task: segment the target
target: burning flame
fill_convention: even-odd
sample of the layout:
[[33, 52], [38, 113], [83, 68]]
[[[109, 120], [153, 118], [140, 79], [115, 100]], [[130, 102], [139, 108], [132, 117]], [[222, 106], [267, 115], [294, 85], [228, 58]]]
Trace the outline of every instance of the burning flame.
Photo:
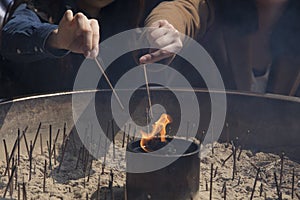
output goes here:
[[172, 122], [172, 118], [167, 114], [163, 113], [159, 119], [159, 120], [155, 122], [152, 126], [152, 131], [149, 133], [147, 133], [141, 130], [140, 133], [141, 131], [142, 138], [140, 142], [140, 147], [146, 152], [150, 152], [150, 151], [147, 147], [147, 143], [153, 139], [156, 135], [160, 133], [160, 136], [161, 142], [166, 142], [166, 137], [165, 139], [166, 133], [166, 125]]

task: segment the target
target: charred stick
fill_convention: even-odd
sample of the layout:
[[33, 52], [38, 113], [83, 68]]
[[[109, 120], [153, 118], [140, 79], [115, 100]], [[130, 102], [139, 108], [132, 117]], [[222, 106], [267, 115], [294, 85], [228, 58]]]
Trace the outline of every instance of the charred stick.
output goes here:
[[113, 149], [113, 159], [115, 159], [115, 133], [114, 126], [114, 122], [115, 121], [111, 120], [112, 135]]
[[111, 168], [110, 173], [109, 187], [111, 195], [111, 199], [114, 200], [113, 184], [113, 181], [114, 175], [112, 170]]
[[41, 155], [43, 155], [43, 148], [42, 135], [40, 133], [40, 145]]
[[83, 146], [82, 148], [81, 146], [79, 151], [77, 160], [75, 168], [76, 170], [78, 167], [78, 166], [81, 154], [84, 152], [82, 152], [83, 150]]
[[253, 198], [255, 189], [259, 175], [260, 171], [260, 168], [258, 168], [257, 171], [254, 183], [251, 194], [250, 200], [254, 199]]
[[49, 145], [48, 149], [49, 153], [49, 169], [52, 169], [52, 149], [51, 151], [52, 147], [52, 126], [50, 123], [49, 128]]
[[88, 200], [89, 199], [88, 192], [86, 192], [86, 200]]
[[214, 177], [215, 178], [217, 174], [218, 166], [215, 168]]
[[25, 145], [28, 155], [29, 158], [30, 150], [28, 146], [27, 137], [26, 139], [26, 135], [24, 132], [24, 139]]
[[263, 184], [261, 182], [260, 189], [260, 198], [262, 196], [263, 190]]
[[31, 180], [32, 168], [32, 161], [33, 147], [32, 141], [30, 141], [30, 146], [29, 161], [29, 182]]
[[98, 177], [97, 191], [96, 196], [96, 200], [99, 200], [100, 198], [100, 174]]
[[236, 148], [233, 141], [231, 141], [232, 145], [233, 160], [233, 165], [232, 176], [232, 180], [234, 180], [236, 172]]
[[294, 191], [295, 177], [295, 168], [293, 168], [292, 175], [292, 193], [291, 194], [293, 200], [294, 197]]
[[276, 188], [278, 199], [281, 200], [282, 198], [281, 197], [281, 193], [279, 184], [278, 184], [276, 172], [274, 172], [274, 176]]
[[206, 179], [205, 180], [206, 191], [208, 191], [208, 183]]
[[17, 190], [18, 189], [17, 185], [18, 187], [18, 167], [16, 168], [15, 177], [15, 189]]
[[101, 174], [104, 174], [104, 171], [106, 163], [106, 155], [107, 151], [106, 153], [107, 145], [107, 137], [105, 137], [105, 144], [104, 155], [104, 159], [102, 165], [102, 170]]
[[18, 133], [17, 146], [17, 152], [18, 158], [17, 156], [18, 160], [18, 167], [20, 164], [20, 137], [21, 133], [20, 135], [20, 129], [18, 129]]
[[114, 175], [111, 168], [110, 173], [109, 186], [108, 186], [111, 191], [113, 184], [113, 182]]
[[128, 128], [127, 141], [126, 145], [127, 144], [129, 143], [129, 142], [131, 130], [131, 124], [129, 122]]
[[122, 141], [122, 148], [124, 148], [125, 139], [126, 129], [126, 123], [124, 126], [123, 138]]
[[[12, 180], [9, 186], [10, 188], [10, 196], [12, 199], [13, 192], [13, 188], [14, 190], [13, 185], [13, 181], [14, 173], [11, 174]], [[11, 165], [11, 169], [13, 169], [15, 166], [17, 170], [17, 160], [18, 162], [17, 157], [13, 157]]]
[[281, 156], [281, 164], [280, 171], [279, 184], [280, 188], [282, 185], [283, 172], [284, 160], [284, 153], [282, 153]]
[[57, 160], [56, 155], [56, 145], [54, 142], [53, 146], [53, 150], [52, 154], [53, 152], [54, 161], [54, 165], [56, 165], [56, 158]]
[[66, 138], [66, 139], [62, 153], [61, 160], [58, 167], [58, 173], [60, 171], [61, 165], [62, 165], [65, 153], [69, 140], [69, 137]]
[[240, 145], [239, 152], [239, 153], [237, 157], [237, 160], [240, 161], [240, 157], [242, 152], [242, 147]]
[[[3, 139], [5, 153], [6, 159], [6, 168], [9, 169], [9, 157], [7, 148], [6, 141], [7, 140]], [[10, 172], [8, 169], [8, 179], [10, 176]]]
[[212, 194], [213, 190], [212, 192], [213, 182], [213, 164], [211, 164], [211, 168], [210, 179], [210, 194], [209, 199], [212, 200]]
[[23, 200], [27, 200], [27, 198], [26, 185], [24, 181], [23, 182], [23, 189], [22, 187], [23, 191]]
[[229, 124], [227, 123], [225, 124], [226, 128], [226, 143], [229, 144]]
[[53, 147], [51, 153], [53, 155], [55, 151], [55, 147], [58, 139], [58, 137], [60, 133], [60, 129], [58, 129], [57, 133], [54, 140]]
[[240, 183], [241, 177], [239, 176], [237, 184], [237, 187]]
[[17, 190], [17, 199], [20, 200], [20, 185], [18, 183]]
[[45, 194], [46, 189], [45, 191], [46, 187], [46, 183], [47, 169], [47, 161], [46, 159], [44, 164], [43, 179], [43, 191]]
[[226, 182], [224, 182], [224, 200], [226, 200], [227, 195], [227, 191]]
[[92, 167], [93, 159], [91, 159], [91, 160], [88, 172], [88, 177], [87, 182], [89, 182], [90, 178], [91, 171]]
[[6, 196], [6, 194], [9, 188], [11, 188], [11, 185], [12, 181], [16, 168], [15, 164], [13, 168], [12, 167], [12, 172], [10, 178], [9, 176], [9, 180], [3, 195], [3, 198], [7, 197]]
[[6, 170], [5, 169], [4, 176], [6, 175], [6, 174], [9, 170], [10, 161], [11, 161], [14, 155], [15, 150], [17, 146], [18, 141], [18, 137], [15, 142], [10, 155], [8, 160]]
[[233, 152], [233, 165], [232, 176], [232, 180], [234, 180], [236, 172], [236, 150], [234, 147]]
[[34, 148], [38, 137], [41, 127], [42, 123], [40, 122], [37, 130], [35, 136], [33, 143], [33, 150]]
[[222, 166], [224, 166], [227, 161], [231, 158], [232, 155], [233, 157], [233, 152], [223, 161]]
[[225, 193], [224, 192], [226, 185], [226, 181], [224, 181], [221, 191], [221, 193]]

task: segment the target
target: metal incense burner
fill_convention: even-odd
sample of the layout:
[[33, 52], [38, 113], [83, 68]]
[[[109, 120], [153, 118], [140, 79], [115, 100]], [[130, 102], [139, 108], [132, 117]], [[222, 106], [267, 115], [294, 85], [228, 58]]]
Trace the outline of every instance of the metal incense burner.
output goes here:
[[[127, 147], [126, 162], [127, 173], [126, 174], [127, 199], [134, 200], [152, 199], [159, 200], [175, 200], [196, 199], [198, 194], [199, 186], [200, 161], [199, 154], [199, 145], [194, 142], [182, 139], [167, 137], [165, 142], [161, 142], [159, 138], [155, 138], [153, 142], [150, 143], [153, 152], [145, 152], [140, 146], [140, 140], [129, 143]], [[167, 166], [154, 171], [142, 172], [141, 171], [145, 166], [145, 171], [148, 171], [147, 166], [159, 163], [167, 163], [170, 162]], [[184, 154], [177, 154], [177, 151], [182, 151]], [[162, 151], [155, 151], [159, 149]]]

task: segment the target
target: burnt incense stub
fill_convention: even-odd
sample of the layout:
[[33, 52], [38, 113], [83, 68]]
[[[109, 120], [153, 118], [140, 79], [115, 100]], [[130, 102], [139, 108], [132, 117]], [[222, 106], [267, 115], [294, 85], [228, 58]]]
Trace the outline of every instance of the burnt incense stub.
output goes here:
[[[129, 143], [127, 147], [126, 160], [126, 166], [127, 170], [126, 177], [127, 199], [134, 200], [152, 199], [159, 200], [175, 200], [196, 199], [198, 194], [199, 187], [200, 169], [199, 145], [193, 142], [177, 138], [166, 138], [166, 142], [162, 142], [158, 139], [154, 139], [149, 145], [153, 145], [153, 147], [147, 147], [153, 150], [153, 152], [145, 152], [140, 146], [140, 140]], [[162, 165], [165, 167], [159, 168], [154, 171], [146, 167], [149, 165], [153, 165], [153, 163], [170, 163], [167, 165]], [[141, 171], [144, 166], [145, 168], [145, 172]]]

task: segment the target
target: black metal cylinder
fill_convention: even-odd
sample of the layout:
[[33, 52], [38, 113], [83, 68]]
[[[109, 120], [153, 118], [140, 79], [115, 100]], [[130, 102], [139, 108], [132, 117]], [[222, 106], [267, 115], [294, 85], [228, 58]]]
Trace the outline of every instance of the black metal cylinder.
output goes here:
[[[179, 149], [187, 146], [187, 150], [182, 155], [172, 155], [173, 159], [175, 156], [176, 160], [167, 166], [157, 170], [149, 172], [141, 173], [127, 172], [126, 175], [127, 199], [132, 200], [154, 199], [157, 200], [173, 200], [198, 199], [200, 168], [199, 145], [193, 142], [184, 140], [184, 139], [167, 138], [167, 142], [173, 141], [174, 148]], [[171, 157], [169, 155], [142, 153], [140, 146], [140, 140], [128, 144], [126, 151], [134, 154], [127, 154], [126, 157], [127, 162], [126, 167], [131, 170], [141, 163], [162, 162]], [[134, 157], [135, 153], [141, 155], [135, 161]]]

